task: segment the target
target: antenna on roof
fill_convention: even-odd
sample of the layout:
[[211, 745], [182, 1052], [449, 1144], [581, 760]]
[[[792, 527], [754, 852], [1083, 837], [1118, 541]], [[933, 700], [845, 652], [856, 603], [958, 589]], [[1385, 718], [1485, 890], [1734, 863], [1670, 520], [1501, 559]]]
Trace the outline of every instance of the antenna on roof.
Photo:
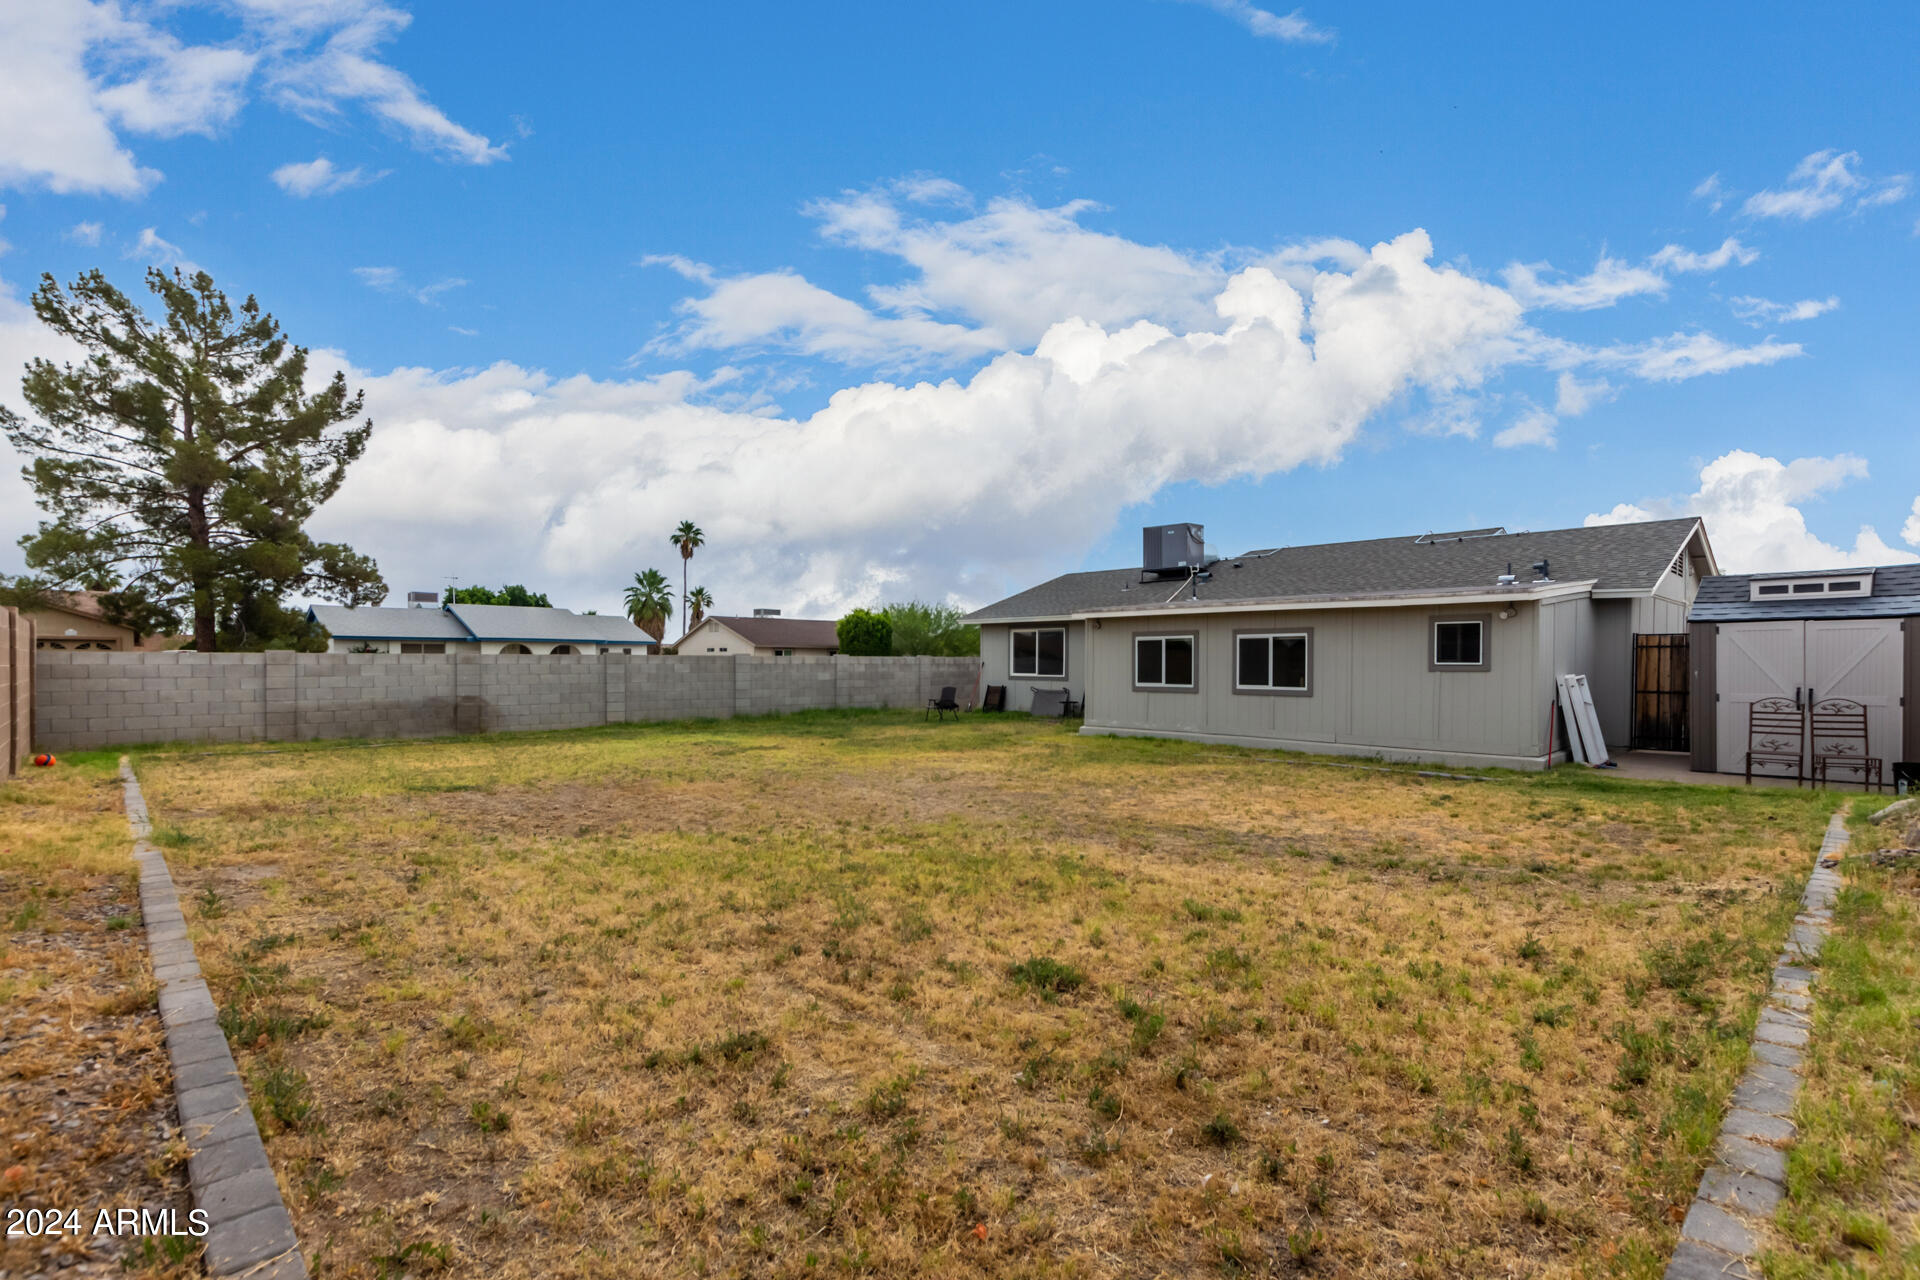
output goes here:
[[458, 576], [448, 575], [446, 579], [448, 585], [446, 598], [443, 604], [443, 608], [455, 603], [456, 585], [460, 580]]

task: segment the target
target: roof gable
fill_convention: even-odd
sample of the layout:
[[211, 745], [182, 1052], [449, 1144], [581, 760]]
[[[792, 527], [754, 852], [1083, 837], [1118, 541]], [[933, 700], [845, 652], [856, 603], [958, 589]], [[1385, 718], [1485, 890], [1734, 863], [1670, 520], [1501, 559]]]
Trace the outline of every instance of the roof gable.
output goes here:
[[[837, 622], [833, 620], [709, 615], [702, 620], [701, 627], [711, 623], [723, 626], [757, 647], [838, 649]], [[699, 631], [697, 626], [688, 636]]]

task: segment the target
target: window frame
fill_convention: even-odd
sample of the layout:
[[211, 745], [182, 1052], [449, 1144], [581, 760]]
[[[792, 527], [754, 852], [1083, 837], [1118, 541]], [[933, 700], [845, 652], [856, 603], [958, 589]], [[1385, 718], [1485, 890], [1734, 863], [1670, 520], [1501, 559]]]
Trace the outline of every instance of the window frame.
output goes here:
[[[1068, 679], [1070, 670], [1068, 635], [1069, 628], [1064, 624], [1033, 626], [1009, 626], [1007, 641], [1008, 648], [1007, 669], [1009, 679], [1054, 681]], [[1039, 633], [1056, 630], [1061, 636], [1060, 658], [1061, 670], [1058, 674], [1033, 672], [1023, 673], [1015, 670], [1015, 637], [1023, 632], [1035, 634], [1034, 652], [1037, 669], [1039, 657]]]
[[[1132, 690], [1137, 693], [1157, 693], [1198, 694], [1201, 682], [1200, 647], [1196, 631], [1137, 631], [1130, 634], [1129, 674]], [[1138, 679], [1138, 655], [1140, 642], [1148, 640], [1162, 641], [1162, 676], [1165, 677], [1165, 640], [1186, 640], [1189, 644], [1192, 656], [1191, 682], [1187, 684], [1141, 684]]]
[[[1281, 628], [1251, 628], [1232, 631], [1232, 691], [1235, 695], [1278, 697], [1313, 697], [1315, 648], [1314, 627]], [[1305, 684], [1299, 688], [1271, 686], [1246, 685], [1241, 682], [1240, 664], [1242, 639], [1302, 638], [1306, 644]], [[1269, 664], [1272, 660], [1272, 647], [1269, 643]]]
[[[1427, 629], [1427, 670], [1434, 673], [1464, 672], [1469, 673], [1483, 673], [1491, 670], [1491, 647], [1492, 615], [1488, 613], [1474, 614], [1429, 614]], [[1478, 624], [1480, 631], [1480, 660], [1476, 663], [1440, 662], [1438, 658], [1438, 643], [1439, 627], [1444, 624], [1467, 624]]]

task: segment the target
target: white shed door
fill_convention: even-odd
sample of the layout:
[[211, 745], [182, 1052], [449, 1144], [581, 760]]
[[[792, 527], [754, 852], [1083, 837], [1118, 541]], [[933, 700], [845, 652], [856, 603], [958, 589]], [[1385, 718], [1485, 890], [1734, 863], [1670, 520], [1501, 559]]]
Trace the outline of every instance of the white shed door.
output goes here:
[[[1807, 624], [1797, 621], [1722, 624], [1717, 639], [1717, 703], [1716, 730], [1720, 773], [1745, 773], [1749, 736], [1749, 715], [1752, 702], [1774, 696], [1794, 700], [1804, 695]], [[1761, 771], [1774, 774], [1785, 772], [1779, 766], [1770, 766]]]
[[1868, 754], [1887, 762], [1900, 758], [1902, 729], [1900, 703], [1903, 687], [1903, 639], [1898, 619], [1806, 621], [1805, 668], [1810, 700], [1844, 697], [1867, 707]]

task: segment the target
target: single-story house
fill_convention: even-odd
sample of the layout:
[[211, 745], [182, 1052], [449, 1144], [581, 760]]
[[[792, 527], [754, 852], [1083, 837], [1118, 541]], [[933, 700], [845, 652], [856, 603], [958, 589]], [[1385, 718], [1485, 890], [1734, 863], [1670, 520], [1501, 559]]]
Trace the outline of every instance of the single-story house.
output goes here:
[[456, 653], [561, 655], [611, 653], [647, 654], [654, 652], [659, 642], [622, 617], [574, 613], [568, 609], [486, 605], [451, 604], [438, 607], [354, 607], [315, 604], [306, 615], [330, 634], [329, 652], [428, 654]]
[[56, 594], [45, 608], [21, 609], [21, 615], [35, 625], [37, 650], [161, 651], [178, 647], [187, 642], [177, 636], [144, 635], [137, 639], [131, 629], [108, 622], [105, 618], [96, 593], [83, 590]]
[[[1745, 773], [1754, 703], [1769, 698], [1792, 704], [1796, 715], [1831, 699], [1844, 699], [1864, 707], [1865, 754], [1882, 760], [1882, 776], [1891, 782], [1894, 761], [1920, 761], [1920, 564], [1853, 569], [1713, 576], [1703, 582], [1691, 612], [1691, 757], [1695, 771]], [[1800, 756], [1798, 769], [1783, 762], [1762, 762], [1755, 774], [1808, 776], [1811, 751], [1832, 746], [1808, 733], [1788, 749]], [[1836, 781], [1859, 781], [1857, 775], [1833, 774]]]
[[1558, 676], [1586, 675], [1606, 739], [1617, 744], [1663, 727], [1637, 723], [1634, 672], [1639, 649], [1687, 635], [1687, 612], [1702, 578], [1718, 571], [1702, 521], [1686, 518], [1535, 532], [1488, 528], [1256, 551], [1220, 559], [1207, 551], [1198, 525], [1158, 526], [1145, 530], [1142, 565], [1063, 575], [967, 615], [980, 628], [985, 684], [1008, 686], [1007, 708], [1026, 710], [1034, 688], [1065, 689], [1085, 706], [1082, 733], [1151, 736], [1457, 764], [1541, 768], [1563, 757], [1565, 738], [1553, 729]]
[[695, 626], [678, 642], [676, 648], [679, 655], [742, 654], [765, 656], [830, 656], [838, 652], [837, 622], [830, 620], [784, 618], [771, 611], [763, 610], [750, 617], [709, 615]]

